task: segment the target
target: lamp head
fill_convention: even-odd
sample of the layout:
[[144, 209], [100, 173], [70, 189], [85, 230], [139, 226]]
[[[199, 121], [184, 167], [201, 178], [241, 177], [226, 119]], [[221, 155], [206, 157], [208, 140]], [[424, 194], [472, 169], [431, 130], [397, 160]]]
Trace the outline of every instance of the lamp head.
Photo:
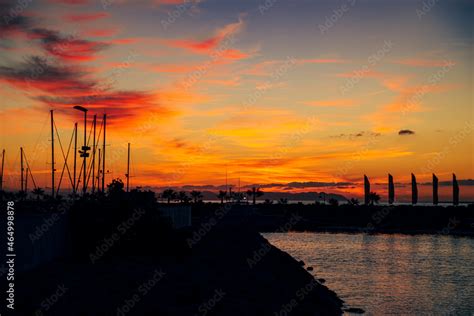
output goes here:
[[85, 108], [81, 106], [77, 105], [78, 106], [74, 106], [73, 108], [82, 112], [86, 112], [89, 111]]

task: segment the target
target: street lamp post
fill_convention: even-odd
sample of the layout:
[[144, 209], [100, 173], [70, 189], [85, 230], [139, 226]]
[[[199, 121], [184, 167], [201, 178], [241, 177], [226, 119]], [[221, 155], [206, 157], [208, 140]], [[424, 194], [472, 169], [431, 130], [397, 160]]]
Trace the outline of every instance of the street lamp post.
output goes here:
[[86, 159], [89, 155], [88, 150], [90, 149], [87, 145], [87, 136], [86, 132], [87, 124], [87, 109], [81, 106], [74, 106], [74, 109], [78, 110], [84, 113], [84, 143], [82, 147], [82, 151], [79, 151], [80, 155], [80, 157], [83, 157], [83, 195], [85, 195], [86, 191], [86, 171], [87, 167], [86, 163]]

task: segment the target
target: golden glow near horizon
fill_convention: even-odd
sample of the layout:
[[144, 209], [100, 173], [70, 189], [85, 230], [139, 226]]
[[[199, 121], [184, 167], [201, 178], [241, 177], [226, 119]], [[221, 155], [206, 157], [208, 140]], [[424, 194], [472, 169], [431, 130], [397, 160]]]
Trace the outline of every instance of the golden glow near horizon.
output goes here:
[[[75, 1], [58, 0], [31, 3], [13, 15], [7, 0], [1, 10], [4, 22], [0, 36], [1, 145], [8, 152], [5, 166], [6, 188], [19, 187], [19, 147], [23, 145], [38, 186], [50, 187], [49, 110], [54, 108], [63, 148], [67, 150], [74, 122], [82, 122], [82, 117], [71, 106], [81, 104], [89, 108], [89, 117], [106, 112], [110, 118], [107, 147], [109, 178], [124, 177], [126, 170], [126, 145], [132, 143], [132, 185], [157, 187], [191, 185], [224, 185], [227, 171], [230, 184], [285, 184], [269, 186], [267, 190], [296, 192], [307, 191], [337, 192], [350, 196], [360, 194], [363, 174], [368, 174], [378, 192], [383, 193], [389, 171], [400, 184], [409, 182], [410, 172], [417, 174], [418, 182], [429, 182], [434, 171], [442, 181], [449, 181], [453, 172], [462, 180], [474, 179], [474, 124], [472, 94], [472, 23], [463, 11], [472, 10], [469, 1], [439, 2], [429, 7], [420, 2], [398, 4], [385, 1], [374, 1], [370, 4], [351, 1], [282, 2], [150, 1], [107, 1], [98, 6], [85, 0]], [[474, 199], [473, 182], [467, 180], [461, 184], [461, 199]], [[56, 152], [59, 177], [63, 161], [59, 143]], [[286, 185], [292, 182], [317, 182], [312, 184]], [[343, 183], [325, 186], [320, 183]], [[406, 194], [408, 187], [398, 190]]]

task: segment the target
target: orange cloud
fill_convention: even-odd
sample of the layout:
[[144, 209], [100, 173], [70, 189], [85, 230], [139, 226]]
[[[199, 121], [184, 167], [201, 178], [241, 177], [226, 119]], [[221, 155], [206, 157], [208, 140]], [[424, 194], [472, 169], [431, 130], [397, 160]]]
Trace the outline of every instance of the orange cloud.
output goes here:
[[393, 62], [393, 63], [403, 65], [418, 67], [443, 67], [447, 66], [451, 67], [457, 64], [449, 60], [441, 60], [419, 59], [401, 59], [403, 60], [398, 60]]
[[348, 63], [348, 61], [341, 59], [300, 59], [296, 60], [297, 65], [298, 64], [331, 64], [335, 63], [336, 64]]
[[354, 100], [348, 99], [338, 99], [334, 100], [310, 101], [303, 103], [310, 106], [319, 107], [347, 107], [354, 106], [355, 104]]

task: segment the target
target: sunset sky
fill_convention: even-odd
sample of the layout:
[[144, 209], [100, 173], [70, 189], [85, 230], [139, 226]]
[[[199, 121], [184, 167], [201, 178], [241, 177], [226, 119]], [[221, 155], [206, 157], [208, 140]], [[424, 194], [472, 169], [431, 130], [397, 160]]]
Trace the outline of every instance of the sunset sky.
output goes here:
[[[269, 0], [265, 1], [157, 0], [90, 0], [0, 1], [0, 146], [6, 150], [5, 178], [7, 189], [19, 188], [19, 147], [23, 146], [37, 184], [43, 188], [50, 186], [50, 149], [49, 110], [53, 108], [63, 147], [67, 150], [74, 122], [79, 122], [79, 136], [83, 134], [81, 114], [71, 108], [80, 104], [89, 109], [89, 116], [108, 114], [108, 180], [118, 177], [123, 179], [126, 172], [126, 146], [129, 141], [132, 147], [132, 185], [159, 187], [190, 185], [224, 185], [227, 173], [230, 185], [262, 185], [264, 190], [336, 192], [349, 196], [360, 196], [363, 175], [367, 174], [380, 194], [384, 194], [388, 172], [401, 184], [403, 195], [407, 192], [411, 172], [415, 173], [420, 183], [429, 182], [434, 171], [441, 181], [450, 181], [453, 171], [461, 181], [461, 200], [474, 200], [474, 179], [473, 32], [474, 1], [339, 1]], [[60, 174], [64, 161], [57, 143], [57, 169]], [[421, 198], [429, 199], [431, 189], [427, 185], [420, 190]], [[451, 188], [444, 185], [441, 196], [449, 197]]]

